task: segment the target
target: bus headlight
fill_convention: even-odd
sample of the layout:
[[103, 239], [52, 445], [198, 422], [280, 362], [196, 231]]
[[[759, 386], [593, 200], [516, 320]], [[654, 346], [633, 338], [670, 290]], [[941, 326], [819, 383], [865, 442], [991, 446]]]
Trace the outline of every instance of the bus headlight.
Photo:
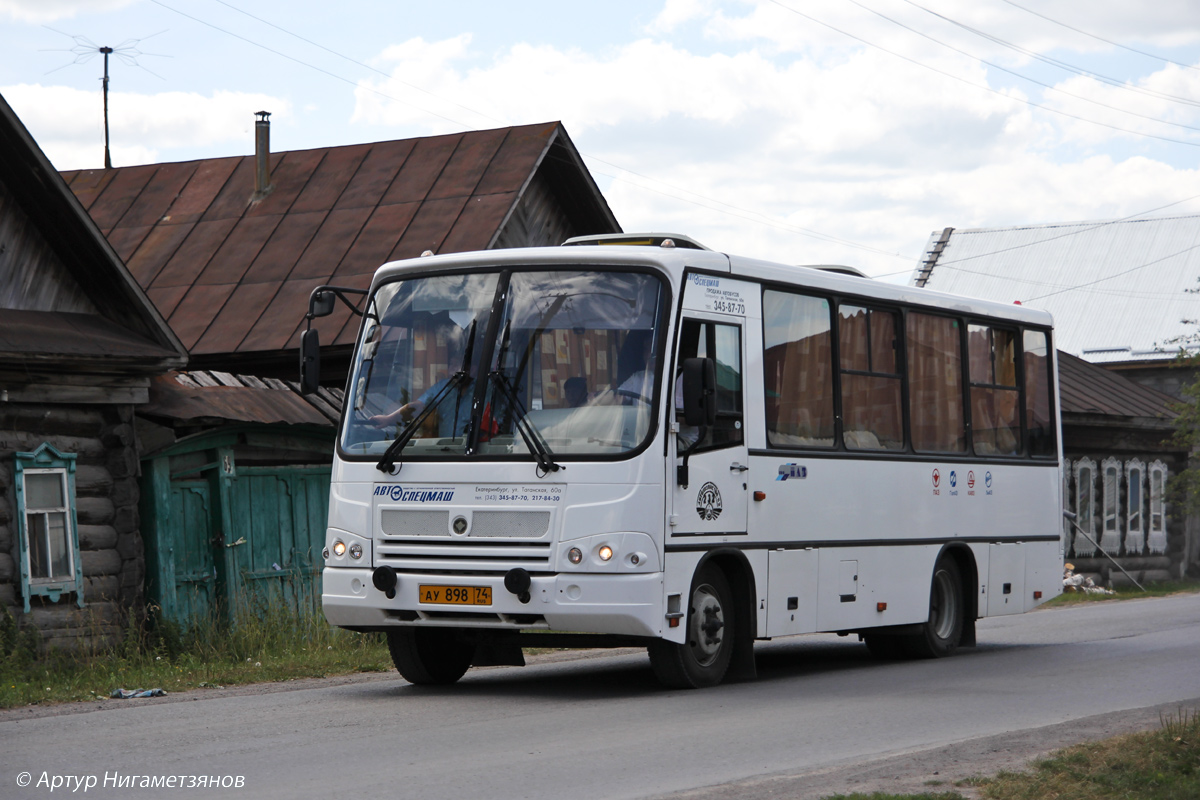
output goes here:
[[613, 557], [613, 551], [611, 547], [607, 545], [605, 545], [599, 548], [598, 555], [602, 562], [607, 562]]
[[333, 543], [333, 552], [335, 556], [342, 557], [345, 553], [347, 548], [345, 543], [339, 539]]
[[356, 560], [361, 559], [363, 552], [361, 544], [355, 542], [349, 548], [350, 557]]
[[567, 554], [568, 560], [573, 564], [577, 564], [581, 563], [583, 556], [582, 551], [577, 547], [572, 547]]

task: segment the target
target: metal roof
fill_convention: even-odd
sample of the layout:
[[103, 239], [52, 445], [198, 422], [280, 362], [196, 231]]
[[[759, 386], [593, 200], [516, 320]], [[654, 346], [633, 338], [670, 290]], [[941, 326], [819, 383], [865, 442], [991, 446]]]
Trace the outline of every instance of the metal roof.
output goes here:
[[1026, 306], [1048, 310], [1055, 318], [1057, 348], [1097, 363], [1170, 360], [1179, 350], [1178, 338], [1194, 333], [1196, 326], [1185, 321], [1200, 318], [1200, 295], [1192, 293], [1200, 275], [1200, 214], [1171, 217], [934, 232], [909, 283], [951, 293], [1006, 302], [1019, 301]]
[[274, 379], [212, 371], [172, 372], [156, 378], [150, 387], [149, 402], [138, 409], [140, 416], [157, 417], [195, 424], [208, 424], [229, 422], [305, 424], [332, 427], [338, 423], [342, 406], [342, 391], [322, 388], [317, 393], [306, 396], [300, 394], [298, 384]]
[[[375, 270], [385, 262], [422, 253], [479, 250], [494, 246], [531, 182], [548, 188], [571, 223], [588, 232], [621, 230], [561, 124], [550, 123], [386, 142], [271, 154], [271, 190], [264, 197], [254, 198], [255, 156], [248, 156], [62, 173], [67, 182], [192, 355], [196, 356], [266, 354], [296, 348], [310, 292], [323, 282], [366, 289]], [[343, 308], [316, 323], [326, 344], [351, 344], [358, 323]]]
[[1095, 365], [1059, 350], [1058, 357], [1061, 408], [1064, 415], [1101, 415], [1160, 421], [1165, 428], [1171, 428], [1177, 415], [1172, 406], [1179, 402], [1176, 398], [1128, 379], [1117, 372]]

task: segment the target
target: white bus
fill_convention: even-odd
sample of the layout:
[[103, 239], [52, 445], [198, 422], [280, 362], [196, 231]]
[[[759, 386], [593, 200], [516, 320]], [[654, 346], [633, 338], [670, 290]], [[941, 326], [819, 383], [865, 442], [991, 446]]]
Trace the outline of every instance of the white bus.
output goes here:
[[[667, 686], [692, 688], [755, 675], [753, 641], [816, 631], [855, 634], [880, 658], [939, 657], [975, 643], [975, 619], [1027, 611], [1060, 592], [1062, 574], [1060, 448], [1055, 355], [1051, 317], [1044, 312], [870, 281], [839, 270], [778, 265], [702, 249], [686, 238], [653, 235], [632, 246], [589, 245], [463, 253], [388, 263], [378, 270], [365, 301], [332, 472], [322, 600], [329, 623], [358, 631], [385, 631], [398, 672], [415, 684], [452, 684], [472, 665], [523, 664], [522, 646], [646, 646], [655, 675]], [[302, 344], [303, 383], [315, 386], [315, 329]], [[309, 318], [329, 312], [335, 290], [315, 290]]]

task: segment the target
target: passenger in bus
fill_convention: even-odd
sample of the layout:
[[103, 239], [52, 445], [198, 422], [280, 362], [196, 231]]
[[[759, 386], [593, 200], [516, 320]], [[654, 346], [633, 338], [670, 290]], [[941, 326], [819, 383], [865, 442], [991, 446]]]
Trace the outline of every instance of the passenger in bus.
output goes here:
[[576, 408], [584, 406], [588, 400], [588, 391], [586, 378], [582, 376], [573, 376], [565, 380], [563, 386], [563, 391], [567, 406], [571, 408]]

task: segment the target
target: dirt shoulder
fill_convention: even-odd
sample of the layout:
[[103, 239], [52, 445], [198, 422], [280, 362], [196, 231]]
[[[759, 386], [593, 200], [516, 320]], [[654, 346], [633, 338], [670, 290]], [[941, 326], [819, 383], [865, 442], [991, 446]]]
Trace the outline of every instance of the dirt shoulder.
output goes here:
[[951, 745], [839, 765], [798, 773], [781, 773], [660, 796], [674, 800], [815, 800], [837, 794], [887, 792], [895, 794], [956, 791], [966, 798], [979, 798], [974, 788], [954, 786], [956, 782], [972, 777], [991, 776], [1003, 770], [1018, 771], [1026, 769], [1031, 762], [1061, 748], [1088, 741], [1157, 728], [1163, 715], [1178, 713], [1180, 708], [1200, 709], [1200, 698], [1187, 701], [1108, 713], [1048, 726], [968, 740]]

